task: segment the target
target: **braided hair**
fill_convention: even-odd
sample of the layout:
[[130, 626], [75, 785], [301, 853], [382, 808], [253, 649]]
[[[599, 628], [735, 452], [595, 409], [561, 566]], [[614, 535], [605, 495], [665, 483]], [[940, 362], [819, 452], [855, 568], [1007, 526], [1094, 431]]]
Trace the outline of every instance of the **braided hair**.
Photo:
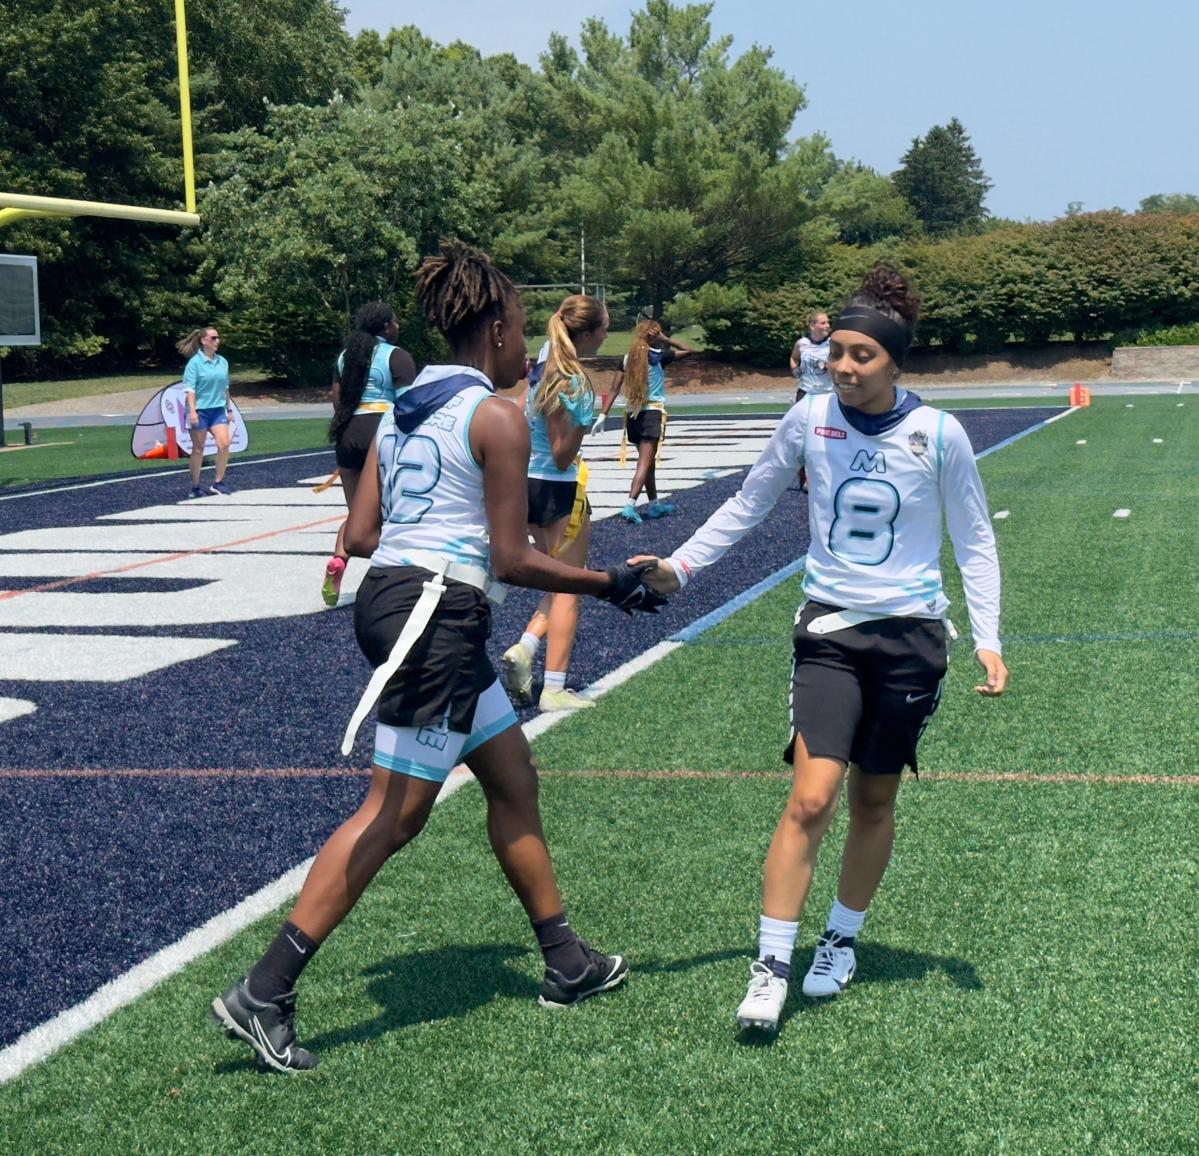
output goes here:
[[338, 402], [328, 430], [329, 441], [336, 443], [351, 421], [364, 392], [378, 339], [396, 318], [395, 310], [385, 302], [373, 301], [360, 307], [353, 317], [351, 330], [345, 338]]
[[487, 254], [456, 239], [442, 239], [438, 254], [424, 258], [415, 274], [417, 300], [428, 320], [444, 335], [451, 348], [460, 348], [482, 327], [505, 315], [509, 302], [519, 295], [514, 283], [494, 265]]

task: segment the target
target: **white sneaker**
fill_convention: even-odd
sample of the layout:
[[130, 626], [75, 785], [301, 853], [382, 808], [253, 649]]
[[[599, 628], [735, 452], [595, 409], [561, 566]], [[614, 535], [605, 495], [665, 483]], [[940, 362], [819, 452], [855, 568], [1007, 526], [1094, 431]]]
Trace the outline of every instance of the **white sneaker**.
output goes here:
[[746, 996], [738, 1008], [736, 1014], [738, 1027], [743, 1030], [755, 1029], [772, 1034], [777, 1033], [779, 1020], [786, 998], [789, 982], [774, 974], [767, 962], [755, 961], [750, 966], [750, 979]]
[[840, 946], [843, 939], [834, 932], [827, 931], [817, 945], [813, 962], [803, 980], [802, 991], [805, 996], [816, 998], [839, 995], [849, 984], [856, 972], [856, 960], [853, 946]]
[[499, 677], [501, 684], [513, 701], [519, 704], [527, 704], [532, 702], [532, 659], [524, 645], [517, 643], [503, 653], [501, 660]]
[[565, 711], [589, 708], [593, 708], [596, 704], [594, 700], [582, 696], [572, 689], [566, 688], [559, 691], [542, 690], [539, 700], [539, 710], [543, 712]]

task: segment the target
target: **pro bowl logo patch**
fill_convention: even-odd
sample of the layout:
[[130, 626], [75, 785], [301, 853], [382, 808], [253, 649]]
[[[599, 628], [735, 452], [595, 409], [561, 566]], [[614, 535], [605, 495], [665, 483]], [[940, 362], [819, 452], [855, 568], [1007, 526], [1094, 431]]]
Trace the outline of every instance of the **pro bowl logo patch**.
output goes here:
[[825, 438], [837, 440], [845, 440], [847, 437], [847, 431], [834, 427], [818, 426], [814, 429], [815, 434]]
[[926, 433], [921, 430], [913, 431], [909, 436], [909, 445], [912, 453], [920, 458], [926, 454], [928, 447], [928, 438]]

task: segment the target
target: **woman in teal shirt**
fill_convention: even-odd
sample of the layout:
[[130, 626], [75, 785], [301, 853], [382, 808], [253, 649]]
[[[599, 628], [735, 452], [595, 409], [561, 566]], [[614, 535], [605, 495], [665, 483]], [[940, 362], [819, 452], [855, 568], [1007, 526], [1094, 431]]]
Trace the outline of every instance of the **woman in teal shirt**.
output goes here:
[[[183, 376], [192, 446], [189, 464], [191, 482], [190, 499], [210, 494], [228, 495], [231, 491], [225, 479], [231, 440], [232, 405], [228, 395], [229, 381], [228, 361], [218, 353], [220, 338], [215, 326], [210, 325], [194, 330], [176, 344], [176, 349], [188, 359]], [[207, 490], [200, 483], [206, 440], [210, 431], [217, 448], [214, 483]]]

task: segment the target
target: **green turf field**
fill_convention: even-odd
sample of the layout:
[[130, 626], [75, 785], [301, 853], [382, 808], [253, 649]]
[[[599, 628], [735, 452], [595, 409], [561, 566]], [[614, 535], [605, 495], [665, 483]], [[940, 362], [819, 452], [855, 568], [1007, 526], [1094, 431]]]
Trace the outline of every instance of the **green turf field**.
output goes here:
[[[998, 702], [975, 699], [968, 640], [958, 645], [943, 706], [922, 744], [922, 779], [903, 785], [895, 857], [859, 942], [859, 979], [832, 1005], [791, 998], [782, 1034], [772, 1046], [746, 1046], [732, 1031], [756, 931], [761, 863], [787, 788], [782, 765], [790, 624], [798, 593], [789, 581], [538, 741], [547, 830], [576, 927], [633, 963], [626, 987], [561, 1015], [536, 1008], [539, 960], [523, 917], [486, 848], [481, 795], [470, 785], [436, 810], [425, 834], [391, 863], [304, 976], [299, 1038], [322, 1057], [319, 1071], [296, 1079], [262, 1075], [203, 1018], [210, 998], [249, 964], [278, 925], [275, 916], [239, 935], [0, 1091], [0, 1152], [312, 1152], [899, 1153], [1192, 1153], [1199, 1149], [1196, 887], [1199, 882], [1199, 725], [1199, 567], [1199, 404], [1165, 398], [1101, 400], [987, 457], [981, 465], [1000, 541], [1010, 693]], [[823, 853], [800, 941], [814, 940], [831, 897], [843, 824], [837, 820]]]

